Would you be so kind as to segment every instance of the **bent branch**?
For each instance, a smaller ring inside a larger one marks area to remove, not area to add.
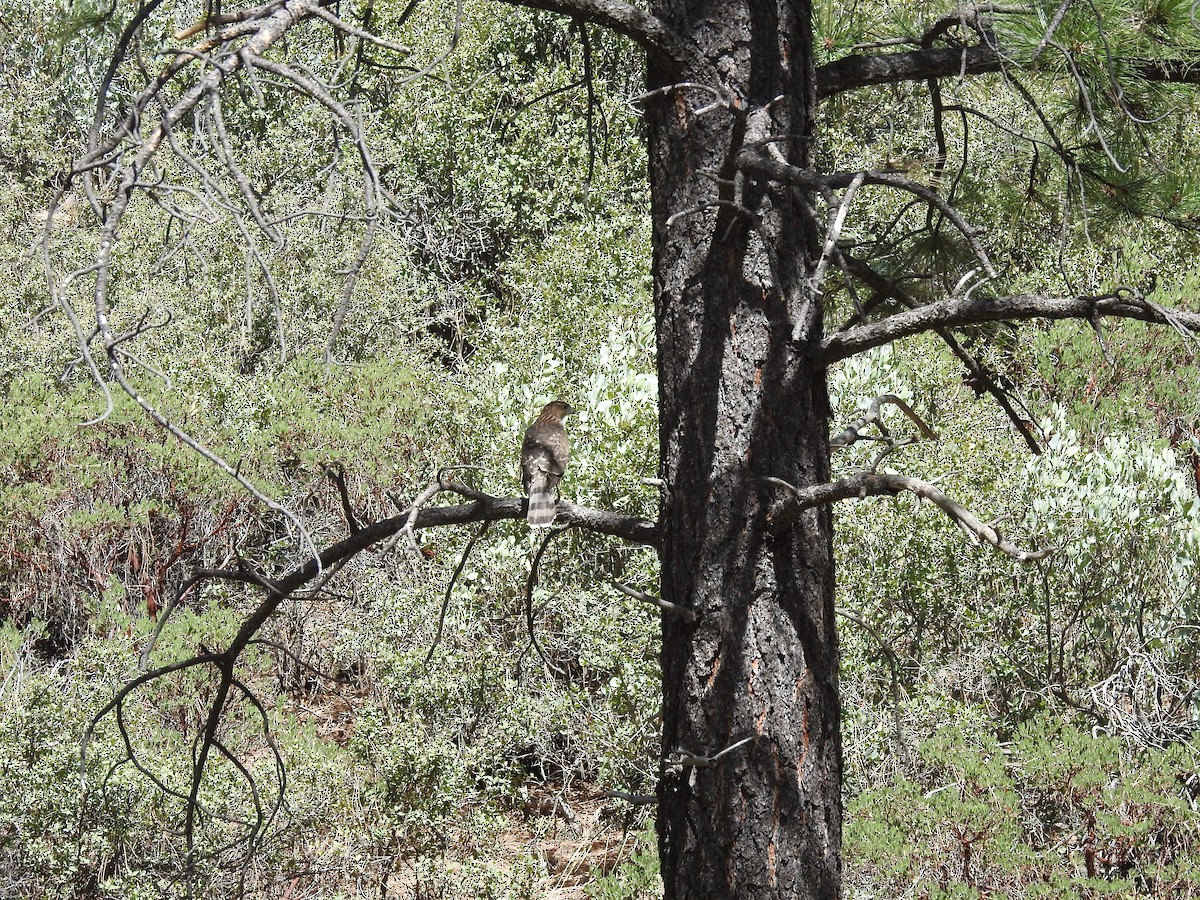
[[[1019,295],[1003,297],[966,296],[929,304],[894,314],[876,322],[858,325],[838,332],[824,340],[814,354],[816,363],[826,365],[895,340],[930,330],[1012,320],[1077,318],[1091,320],[1101,315],[1133,319],[1172,327],[1189,337],[1200,332],[1200,314],[1161,306],[1146,299],[1127,288],[1120,288],[1108,295],[1058,298],[1035,295]]]
[[[973,513],[930,483],[912,477],[894,474],[859,473],[835,482],[800,489],[781,479],[767,478],[768,482],[784,488],[790,495],[768,518],[769,527],[778,532],[784,530],[795,522],[803,511],[814,507],[828,505],[839,500],[872,496],[894,496],[903,491],[908,491],[935,504],[972,538],[988,543],[1022,563],[1042,559],[1054,552],[1054,548],[1045,548],[1034,551],[1024,551],[1005,538],[995,527],[980,520]]]
[[[874,399],[862,416],[856,419],[841,432],[830,440],[830,451],[840,450],[853,444],[861,437],[860,432],[874,423],[886,437],[887,432],[882,423],[882,405],[889,404],[896,406],[915,424],[925,438],[936,441],[938,436],[903,399],[891,394],[883,394]]]
[[[660,19],[633,5],[615,0],[504,0],[513,5],[563,14],[580,21],[597,24],[610,29],[630,38],[648,51],[665,57],[676,63],[684,63],[690,56],[684,44]]]

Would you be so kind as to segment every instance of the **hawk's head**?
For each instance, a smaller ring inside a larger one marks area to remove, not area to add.
[[[567,403],[561,400],[554,400],[545,405],[539,417],[541,419],[553,419],[561,421],[566,416],[575,414],[576,410]]]

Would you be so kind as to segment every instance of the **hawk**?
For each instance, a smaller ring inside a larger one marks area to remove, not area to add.
[[[529,496],[527,520],[530,527],[548,527],[554,523],[557,487],[569,460],[570,440],[563,427],[563,418],[576,412],[570,405],[559,399],[546,404],[537,418],[526,431],[521,451],[521,465],[524,492]]]

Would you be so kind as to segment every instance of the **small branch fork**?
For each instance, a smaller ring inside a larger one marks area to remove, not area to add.
[[[1020,399],[1012,397],[1001,385],[999,378],[977,357],[965,349],[949,328],[936,328],[934,332],[967,369],[969,383],[978,394],[983,391],[988,392],[1005,413],[1032,453],[1039,456],[1043,450],[1032,431],[1030,423],[1033,417]],[[844,253],[843,259],[847,273],[865,283],[874,293],[871,306],[888,299],[910,310],[923,305],[869,265]],[[863,316],[861,307],[851,324],[862,320]]]
[[[894,405],[914,422],[923,437],[929,440],[936,440],[938,436],[911,408],[905,401],[891,394],[884,394],[874,399],[864,413],[830,441],[831,453],[848,447],[861,440],[867,440],[879,443],[882,447],[866,471],[875,472],[883,461],[892,454],[919,441],[916,437],[899,437],[892,435],[882,420],[882,407],[886,404]],[[862,430],[873,425],[878,431],[878,435],[863,434]]]
[[[874,399],[864,414],[849,425],[840,433],[829,441],[831,450],[839,450],[851,445],[863,437],[859,432],[874,424],[885,438],[891,437],[882,422],[881,411],[884,404],[894,405],[914,422],[924,437],[930,440],[937,440],[938,436],[912,409],[904,400],[892,394],[884,394]]]

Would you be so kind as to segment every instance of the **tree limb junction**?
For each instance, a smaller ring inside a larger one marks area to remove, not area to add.
[[[628,37],[650,52],[661,55],[677,63],[685,62],[690,55],[682,42],[666,25],[663,21],[636,6],[616,0],[504,0],[513,5],[563,14],[580,21],[598,24]]]

